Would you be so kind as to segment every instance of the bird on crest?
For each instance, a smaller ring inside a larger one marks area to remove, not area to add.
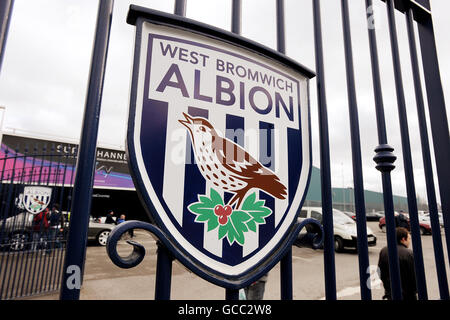
[[[276,174],[255,159],[239,145],[228,139],[221,136],[215,129],[208,120],[202,117],[192,117],[184,112],[183,114],[185,119],[178,121],[187,128],[190,135],[197,165],[203,177],[215,186],[220,188],[226,192],[235,193],[229,202],[226,207],[234,205],[235,210],[239,209],[248,191],[254,188],[259,189],[278,199],[285,199],[287,195],[287,190]]]

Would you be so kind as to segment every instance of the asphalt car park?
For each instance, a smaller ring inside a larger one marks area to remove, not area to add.
[[[146,255],[144,261],[133,269],[122,269],[114,265],[110,260],[104,246],[89,246],[87,250],[84,280],[80,299],[85,300],[103,299],[120,300],[145,300],[154,298],[156,263],[156,242],[151,235],[141,230],[137,230],[133,239],[146,247]],[[303,300],[319,300],[325,298],[324,259],[322,249],[314,250],[309,246],[296,246],[292,249],[293,257],[294,299]],[[172,272],[172,284],[171,299],[192,299],[196,300],[225,299],[225,290],[200,278],[175,261]],[[335,253],[337,298],[344,300],[360,299],[360,289],[358,255],[356,249],[346,248],[341,253]],[[381,300],[384,293],[383,286],[376,273],[379,253],[382,247],[386,246],[386,234],[380,230],[376,221],[366,223],[377,238],[376,246],[369,247],[369,260],[370,266],[366,276],[368,285],[372,286],[372,299]],[[439,294],[432,239],[430,235],[421,236],[426,277],[429,299],[439,299]],[[264,299],[273,299],[278,300],[280,296],[280,271],[278,263],[270,272],[266,286]],[[123,257],[131,253],[132,248],[126,243],[126,239],[119,241],[118,250]],[[58,294],[47,296],[35,297],[32,299],[58,299]],[[442,239],[445,244],[444,230],[441,229]],[[448,262],[446,249],[444,251],[445,261]],[[450,275],[450,269],[447,264],[447,274]]]

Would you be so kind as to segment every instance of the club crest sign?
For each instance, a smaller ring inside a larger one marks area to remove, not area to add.
[[[29,213],[33,214],[37,214],[41,212],[46,209],[49,203],[51,198],[52,190],[50,187],[32,186],[25,186],[22,197],[22,205]]]
[[[312,72],[282,55],[235,35],[186,19],[148,9],[131,6],[127,22],[137,25],[127,140],[127,150],[134,183],[153,221],[170,239],[173,246],[171,250],[188,257],[189,268],[203,277],[218,283],[262,274],[268,260],[277,259],[286,246],[285,239],[292,230],[307,190],[311,167],[310,125],[308,87]]]

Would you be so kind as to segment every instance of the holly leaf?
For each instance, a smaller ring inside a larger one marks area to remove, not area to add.
[[[219,227],[219,231],[218,235],[220,240],[226,236],[230,245],[232,245],[234,241],[238,242],[239,244],[244,245],[245,239],[244,232],[248,232],[248,229],[245,223],[252,218],[252,217],[243,211],[233,211],[232,215],[231,215],[226,224]]]
[[[225,225],[220,225],[218,216],[214,212],[214,208],[218,205],[224,206],[224,201],[218,192],[211,188],[209,196],[203,195],[198,196],[199,201],[188,206],[189,211],[196,215],[195,222],[207,223],[207,231],[211,231],[219,227],[218,234],[219,241],[226,237],[230,245],[236,242],[243,246],[245,242],[245,237],[244,233],[250,231],[257,232],[257,224],[266,224],[265,219],[272,213],[271,209],[264,206],[265,200],[256,200],[256,193],[252,194],[245,199],[240,210],[232,211]]]
[[[247,212],[252,218],[246,222],[247,226],[250,231],[256,232],[256,224],[265,224],[265,219],[272,214],[272,210],[269,208],[264,206],[265,202],[266,201],[262,200],[256,201],[256,193],[253,193],[244,200],[241,210]]]
[[[204,196],[198,196],[199,202],[194,203],[188,206],[188,210],[196,215],[195,222],[202,222],[207,223],[208,227],[207,226],[207,231],[211,231],[218,227],[219,223],[218,218],[214,213],[214,209],[216,205],[223,205],[223,201],[219,193],[214,190],[215,189],[210,188],[210,197]]]

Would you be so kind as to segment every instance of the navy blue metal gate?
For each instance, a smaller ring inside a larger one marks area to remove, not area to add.
[[[428,202],[433,232],[434,251],[441,299],[449,299],[449,293],[434,185],[429,140],[425,116],[424,96],[421,83],[414,25],[417,23],[431,125],[440,195],[441,199],[447,249],[450,257],[450,150],[448,122],[439,71],[430,4],[429,0],[385,0],[392,53],[405,174],[419,299],[428,299],[424,268],[408,127],[395,16],[396,9],[404,14],[409,38],[409,45],[419,120],[423,159],[426,177]],[[83,272],[88,218],[92,193],[93,175],[95,168],[95,152],[103,84],[113,8],[113,0],[100,0],[95,38],[75,182],[70,228],[61,289],[61,299],[79,299],[80,288],[66,286],[72,273],[67,268],[77,266]],[[325,288],[327,300],[337,299],[336,287],[329,141],[321,14],[321,5],[327,5],[324,1],[312,0],[313,10],[316,67],[317,96],[319,115],[320,155],[324,241]],[[372,73],[376,109],[379,145],[374,147],[376,168],[381,172],[385,205],[390,276],[392,287],[392,297],[397,300],[402,298],[401,285],[396,241],[391,176],[396,158],[394,150],[388,143],[385,119],[376,33],[373,24],[372,0],[365,0],[368,25]],[[343,37],[345,51],[347,90],[348,95],[356,214],[361,296],[363,300],[371,300],[371,290],[366,284],[369,264],[366,228],[366,217],[361,156],[361,145],[353,61],[352,43],[348,0],[341,0]],[[161,240],[158,261],[156,299],[170,299],[171,257],[165,246],[164,236],[156,229],[150,228]],[[292,254],[290,249],[281,260],[281,299],[292,299]],[[277,51],[286,54],[284,0],[276,0],[277,40]],[[1,21],[0,62],[3,55],[8,23],[13,1],[1,1],[0,12]],[[128,260],[116,256],[114,249],[110,248],[110,255],[117,264],[128,268],[143,259],[143,247],[134,243],[134,252]],[[237,34],[241,33],[241,0],[232,0],[231,31]],[[183,17],[186,12],[186,0],[176,0],[174,11],[176,15]],[[238,299],[238,288],[229,288],[226,292],[226,299]],[[125,231],[127,227],[139,227],[139,224],[130,223],[119,228],[115,235]],[[114,247],[113,235],[110,246]]]
[[[0,168],[0,199],[1,203],[0,216],[0,299],[12,299],[52,292],[59,290],[69,221],[69,209],[71,205],[71,199],[74,157],[67,155],[57,154],[54,147],[38,146],[17,146],[17,150],[1,149]],[[52,225],[46,223],[43,214],[50,223],[50,216],[57,211],[64,217],[55,221]]]

